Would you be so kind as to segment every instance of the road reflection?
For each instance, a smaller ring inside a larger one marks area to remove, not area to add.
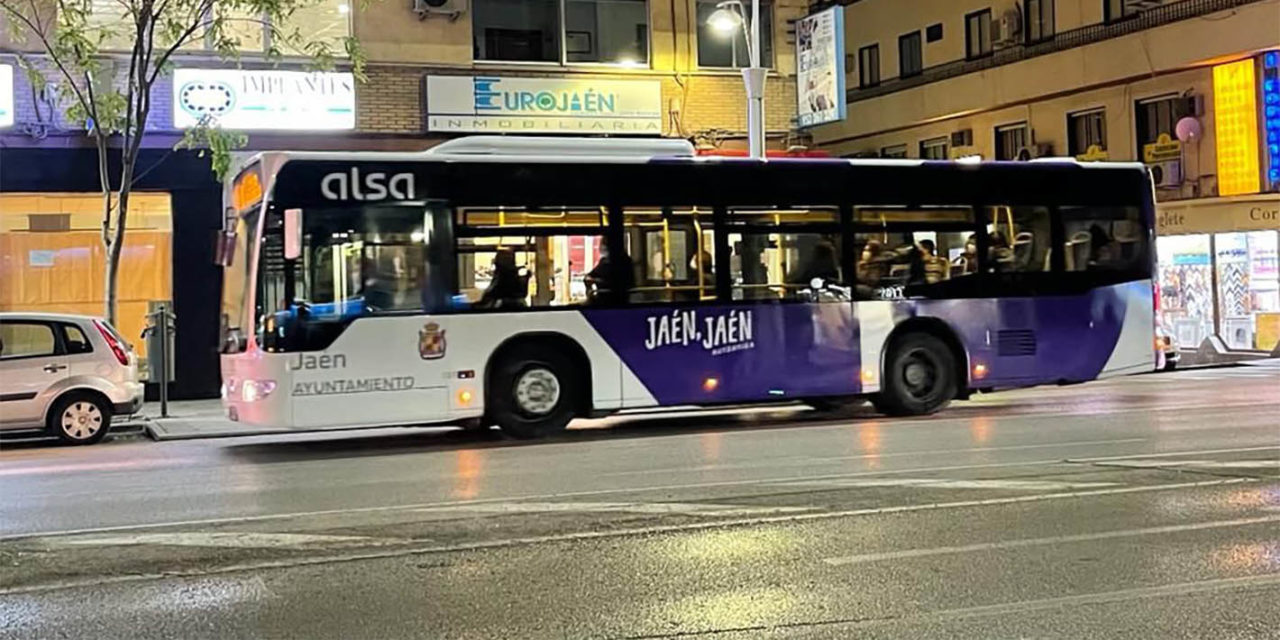
[[[485,467],[485,451],[476,449],[464,449],[456,452],[454,456],[455,463],[454,484],[452,492],[452,497],[465,500],[475,498],[479,495]]]

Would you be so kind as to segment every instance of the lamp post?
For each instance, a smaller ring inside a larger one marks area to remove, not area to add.
[[[750,158],[765,158],[764,111],[764,96],[766,69],[761,66],[760,21],[760,0],[751,0],[751,15],[748,20],[741,0],[724,0],[716,5],[716,9],[708,18],[708,26],[722,34],[733,35],[742,26],[750,65],[742,70],[747,98],[748,144]]]

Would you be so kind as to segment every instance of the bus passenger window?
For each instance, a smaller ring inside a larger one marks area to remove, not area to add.
[[[635,283],[629,297],[631,304],[715,300],[714,245],[711,208],[693,207],[666,207],[662,208],[630,207],[623,211],[625,246],[634,263]]]
[[[1044,272],[1050,270],[1051,224],[1049,209],[1039,206],[998,206],[986,208],[984,215],[988,237],[988,258],[986,265],[987,271],[996,273],[1027,272]]]
[[[1148,235],[1142,224],[1138,207],[1109,207],[1105,206],[1077,207],[1059,208],[1064,230],[1064,245],[1066,271],[1121,271],[1142,269],[1143,263],[1149,260]]]
[[[837,224],[837,209],[833,207],[793,207],[789,208],[749,208],[731,209],[729,219],[728,239],[732,254],[730,266],[733,300],[786,300],[806,298],[815,279],[837,286],[846,285],[847,281],[842,268],[841,245]]]
[[[492,310],[553,307],[589,304],[614,304],[633,287],[631,262],[627,255],[610,256],[605,235],[608,213],[602,208],[568,208],[479,207],[457,209],[457,257],[459,293],[472,308]]]
[[[856,235],[854,244],[858,251],[857,269],[859,285],[872,288],[933,285],[977,272],[976,241],[973,233],[944,231],[886,231]]]

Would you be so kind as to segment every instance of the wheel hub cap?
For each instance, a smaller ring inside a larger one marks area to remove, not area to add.
[[[515,387],[515,397],[518,408],[527,413],[538,415],[544,415],[551,412],[558,402],[560,395],[560,388],[558,380],[551,371],[541,368],[534,368],[525,372],[517,379]]]
[[[61,427],[66,434],[75,439],[85,439],[93,436],[102,428],[103,416],[98,407],[88,402],[80,401],[68,406],[61,418]]]

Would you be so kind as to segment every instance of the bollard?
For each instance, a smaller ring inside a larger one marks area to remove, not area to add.
[[[151,323],[143,332],[143,338],[148,339],[148,354],[153,378],[157,380],[161,407],[161,418],[168,418],[168,386],[172,379],[171,355],[172,349],[172,337],[176,331],[174,324],[175,316],[169,311],[167,303],[159,303],[153,312],[146,315]]]

